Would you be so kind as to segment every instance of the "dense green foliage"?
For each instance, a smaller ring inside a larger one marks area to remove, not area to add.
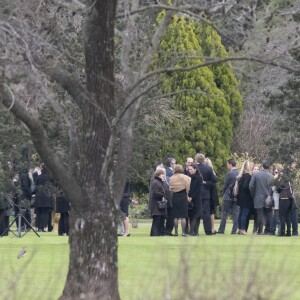
[[[181,72],[164,73],[161,91],[166,96],[173,97],[176,107],[184,117],[184,121],[168,123],[169,130],[175,132],[175,139],[168,140],[158,152],[159,157],[164,157],[171,153],[180,162],[188,156],[194,156],[196,152],[202,152],[213,160],[217,168],[224,167],[224,162],[229,156],[233,133],[233,127],[237,122],[241,109],[242,101],[233,72],[229,64],[222,63]],[[160,51],[156,54],[160,67],[165,67],[172,63],[177,67],[190,67],[203,63],[207,60],[206,55],[212,58],[227,57],[227,52],[221,43],[221,39],[212,28],[198,24],[192,20],[188,20],[183,17],[174,17],[174,21],[169,27],[161,43]]]

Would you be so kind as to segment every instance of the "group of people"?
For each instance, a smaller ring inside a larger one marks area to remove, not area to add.
[[[61,190],[54,184],[47,168],[44,164],[42,164],[29,172],[25,167],[20,173],[15,173],[11,181],[11,191],[9,187],[5,194],[0,200],[0,236],[8,235],[9,231],[9,217],[21,215],[21,223],[20,225],[16,217],[16,225],[18,229],[21,224],[21,231],[30,231],[34,226],[38,232],[51,232],[53,229],[53,212],[61,213],[58,226],[58,235],[69,235],[69,204]],[[34,222],[32,216],[36,216]]]
[[[296,162],[294,161],[289,164],[287,173],[282,167],[271,165],[265,160],[260,168],[247,160],[243,162],[239,171],[233,158],[227,161],[227,171],[221,193],[222,197],[221,218],[218,230],[215,229],[215,217],[216,209],[219,204],[217,186],[218,177],[214,171],[211,161],[199,152],[194,159],[190,157],[186,159],[184,167],[176,163],[175,158],[169,158],[166,164],[157,164],[150,185],[149,207],[152,219],[151,236],[173,235],[178,236],[178,226],[180,221],[182,236],[190,235],[198,237],[200,221],[202,218],[205,235],[221,234],[225,233],[227,219],[231,214],[233,225],[230,233],[245,235],[249,232],[249,221],[253,216],[254,224],[252,234],[259,235],[298,236],[298,211],[295,199],[291,174],[296,170]],[[268,198],[272,199],[271,204],[265,200]]]
[[[213,169],[210,160],[200,153],[195,156],[195,163],[192,157],[186,158],[185,167],[177,164],[175,158],[170,158],[165,167],[161,164],[157,165],[152,179],[150,183],[150,197],[149,206],[153,220],[150,236],[171,235],[178,236],[178,224],[181,223],[181,233],[184,237],[188,234],[195,236],[199,235],[200,220],[203,219],[203,224],[206,235],[212,235],[216,233],[214,222],[214,215],[219,202],[216,185],[218,178]],[[166,208],[162,209],[158,209],[157,201],[166,201]],[[174,228],[174,235],[172,232]]]

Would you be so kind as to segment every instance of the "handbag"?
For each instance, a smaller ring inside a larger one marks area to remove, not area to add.
[[[166,209],[167,207],[167,201],[163,200],[161,201],[157,201],[157,203],[158,209],[163,210],[161,209]]]
[[[274,207],[274,199],[272,195],[268,195],[266,199],[265,200],[265,207],[270,208]]]

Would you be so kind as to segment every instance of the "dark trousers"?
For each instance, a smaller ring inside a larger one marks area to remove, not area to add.
[[[67,212],[62,212],[61,214],[60,212],[60,217],[58,227],[58,235],[69,234],[69,213]]]
[[[163,232],[164,230],[164,216],[154,216],[152,217],[153,219],[151,229],[150,236],[160,236],[164,234]]]
[[[200,218],[201,217],[196,218],[198,217],[192,217],[190,220],[190,229],[189,233],[192,235],[197,236],[199,234]]]
[[[267,234],[274,234],[273,230],[272,229],[273,210],[272,208],[264,208],[265,222],[265,228],[264,233]]]
[[[210,235],[212,234],[211,224],[210,213],[210,199],[202,199],[202,203],[203,219],[203,224],[205,232],[205,234]],[[200,225],[200,222],[199,223]]]
[[[280,233],[282,236],[285,235],[285,231],[286,233],[286,235],[291,235],[291,217],[292,199],[283,199],[285,200],[280,199],[279,202],[279,212],[281,227],[281,233]],[[286,226],[286,231],[285,229],[285,224]]]
[[[35,224],[38,229],[44,229],[44,227],[47,227],[49,223],[49,212],[51,212],[51,208],[41,207],[37,208],[36,209],[36,217]]]
[[[247,231],[248,226],[249,222],[249,218],[248,218],[250,210],[251,209],[247,208],[240,207],[239,211],[238,222],[238,227],[239,229]]]
[[[273,234],[272,225],[272,223],[273,213],[271,208],[266,208],[262,207],[264,208],[258,208],[256,209],[257,219],[257,233],[260,234],[264,233],[267,234]],[[265,225],[265,230],[264,228]]]
[[[296,209],[292,209],[290,215],[291,213],[290,219],[291,217],[292,233],[293,235],[297,235],[298,233],[298,209],[294,208]]]
[[[222,207],[221,216],[221,220],[218,232],[220,233],[224,233],[225,231],[226,223],[228,215],[232,214],[233,225],[231,233],[234,234],[237,232],[238,223],[239,207],[240,206],[237,206],[235,201],[231,201],[223,200]]]
[[[31,208],[26,208],[24,218],[25,216],[25,218],[29,224],[31,224],[31,220],[32,222],[31,217]],[[24,222],[23,219],[22,222]]]
[[[8,228],[9,224],[9,216],[6,216],[6,209],[0,209],[0,235],[2,235],[4,231]],[[4,234],[7,235],[8,235],[8,231]]]
[[[52,210],[50,210],[49,213],[48,222],[47,227],[48,225],[48,232],[51,232],[53,230],[52,219]]]
[[[172,209],[173,208],[169,207],[167,209],[167,215],[168,213],[166,220],[165,229],[165,233],[167,234],[171,234],[172,231],[174,226],[174,220],[172,216]]]

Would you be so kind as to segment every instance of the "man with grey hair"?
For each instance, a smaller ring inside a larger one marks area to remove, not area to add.
[[[268,171],[270,166],[269,162],[265,160],[262,164],[262,168],[260,171],[253,173],[249,186],[250,192],[254,200],[254,207],[256,211],[257,217],[257,232],[254,232],[254,234],[273,234],[271,226],[272,208],[265,207],[265,200],[269,194],[269,190],[271,182],[275,177]],[[265,230],[263,233],[263,227],[265,224]]]

